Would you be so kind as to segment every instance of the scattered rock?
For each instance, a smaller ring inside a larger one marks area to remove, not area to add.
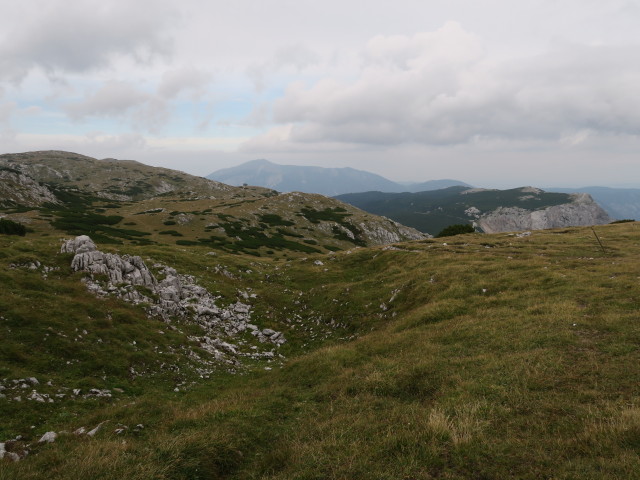
[[[261,359],[264,353],[253,351],[245,352],[243,346],[246,341],[235,341],[243,332],[252,333],[262,343],[271,343],[279,346],[286,342],[284,335],[269,329],[272,333],[268,335],[250,328],[251,305],[239,301],[225,308],[218,305],[218,298],[197,284],[193,276],[180,274],[173,268],[160,264],[153,265],[155,276],[139,256],[120,255],[100,252],[88,236],[81,236],[66,242],[62,247],[63,252],[76,252],[71,264],[72,270],[88,272],[90,276],[83,279],[89,291],[99,296],[115,296],[125,301],[136,304],[145,303],[148,315],[160,318],[170,325],[174,316],[195,323],[203,330],[203,336],[189,336],[218,361],[226,364],[239,365],[239,356],[249,356]],[[255,298],[254,294],[239,292],[244,301]],[[107,391],[89,393],[95,396],[111,396]],[[192,359],[198,357],[195,352],[191,352]],[[74,390],[74,396],[80,394]]]
[[[56,432],[50,431],[48,432],[47,432],[43,435],[42,436],[38,442],[39,443],[53,443],[56,439],[58,436]]]
[[[90,437],[94,437],[100,430],[102,426],[105,422],[102,422],[99,424],[94,428],[86,433],[86,435]]]

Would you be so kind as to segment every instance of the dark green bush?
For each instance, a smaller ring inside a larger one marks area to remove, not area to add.
[[[612,222],[609,223],[611,224],[615,224],[624,223],[635,222],[635,220],[631,219],[623,219],[619,220],[616,220]]]
[[[294,225],[294,222],[289,221],[284,219],[279,215],[275,214],[263,214],[259,216],[260,221],[267,224],[271,226],[289,226]]]
[[[475,231],[474,227],[469,224],[455,224],[447,227],[442,230],[436,237],[443,237],[452,236],[460,234],[474,233]]]
[[[26,227],[20,223],[7,219],[0,219],[0,234],[13,235],[25,236],[26,232]]]

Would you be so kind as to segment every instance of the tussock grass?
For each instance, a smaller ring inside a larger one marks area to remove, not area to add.
[[[24,462],[0,464],[0,478],[40,478],[45,471],[50,478],[96,478],[361,479],[636,478],[640,467],[640,369],[640,227],[636,222],[597,227],[606,255],[586,228],[533,233],[530,237],[466,235],[444,242],[432,241],[396,245],[399,250],[373,248],[287,261],[231,255],[207,256],[201,248],[161,246],[127,247],[127,251],[167,263],[202,279],[202,283],[231,301],[239,289],[250,288],[258,295],[255,301],[255,323],[284,330],[290,342],[282,348],[289,359],[280,370],[253,369],[240,376],[221,375],[199,382],[189,392],[173,393],[172,383],[157,377],[126,383],[127,399],[48,411],[4,410],[7,437],[35,423],[40,434],[45,428],[68,429],[109,419],[108,425],[145,423],[144,431],[117,436],[110,427],[90,441],[69,436],[42,448]],[[24,327],[20,342],[34,346],[43,318],[29,320],[29,305],[38,294],[56,314],[47,324],[62,329],[68,320],[56,306],[56,296],[72,300],[67,313],[74,322],[84,322],[79,311],[87,310],[110,336],[112,348],[124,356],[124,339],[145,334],[149,346],[163,342],[129,306],[109,304],[110,311],[121,311],[120,323],[100,316],[93,300],[85,298],[75,275],[61,273],[59,281],[42,280],[38,273],[0,268],[3,285],[16,285],[1,294],[2,315]],[[19,258],[47,258],[51,240],[8,238],[2,240],[3,266]],[[2,353],[4,375],[25,375],[43,368],[37,347]],[[92,377],[96,368],[89,358],[64,375],[79,379]],[[82,355],[58,339],[63,358]],[[122,371],[114,359],[108,379]],[[312,330],[331,334],[311,339]],[[223,264],[230,278],[214,268]]]

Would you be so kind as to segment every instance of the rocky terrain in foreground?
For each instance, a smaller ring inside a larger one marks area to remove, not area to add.
[[[226,307],[219,307],[218,298],[196,283],[192,276],[179,274],[174,268],[158,263],[154,264],[155,276],[139,256],[121,255],[101,252],[87,235],[64,242],[60,252],[75,254],[71,264],[72,270],[85,272],[90,275],[83,279],[89,291],[98,296],[112,296],[134,304],[145,304],[148,315],[158,317],[170,324],[172,318],[177,317],[188,320],[201,328],[203,334],[189,337],[212,356],[202,361],[206,364],[212,364],[211,359],[233,366],[239,366],[241,357],[273,359],[279,357],[272,347],[277,347],[287,342],[283,334],[270,329],[261,330],[250,322],[250,305],[238,301]],[[259,340],[260,344],[270,345],[272,349],[259,349],[241,338],[248,334]],[[198,356],[193,350],[189,356]],[[252,297],[245,294],[247,300]]]

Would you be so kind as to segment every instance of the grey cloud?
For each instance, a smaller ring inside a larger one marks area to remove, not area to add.
[[[299,70],[312,66],[318,63],[321,57],[315,52],[309,48],[301,44],[293,44],[281,47],[277,50],[272,61],[272,65],[276,68],[293,67]]]
[[[133,2],[106,2],[95,0],[86,0],[81,2],[66,2],[62,5],[51,2],[41,2],[37,10],[6,33],[4,41],[0,46],[0,76],[18,83],[34,68],[39,68],[52,75],[69,72],[81,72],[108,67],[118,55],[132,58],[137,62],[146,62],[159,55],[165,56],[171,51],[171,40],[167,33],[174,21],[164,1],[156,2],[145,0]]]
[[[0,131],[6,134],[13,131],[11,127],[11,118],[16,110],[17,106],[15,102],[9,101],[4,101],[0,100]],[[0,98],[1,100],[3,92],[0,89]]]
[[[165,72],[158,88],[158,94],[166,98],[174,98],[185,92],[189,92],[196,98],[202,95],[205,91],[212,79],[212,75],[208,72],[199,69],[194,67],[184,67]]]
[[[151,99],[149,95],[137,89],[129,83],[120,81],[110,81],[92,95],[88,96],[80,102],[73,103],[67,106],[67,111],[73,118],[80,119],[89,116],[119,116],[124,114],[128,111],[145,103]]]
[[[152,98],[138,109],[134,111],[131,118],[135,129],[138,130],[148,131],[152,133],[159,133],[169,120],[171,115],[170,107],[167,102],[159,98]]]
[[[364,65],[357,79],[349,83],[324,78],[309,89],[302,85],[292,85],[274,105],[274,119],[281,124],[290,125],[287,136],[264,137],[258,143],[263,146],[272,138],[278,138],[278,142],[308,143],[333,142],[379,145],[414,143],[436,145],[460,144],[491,138],[556,141],[568,138],[580,139],[586,133],[640,135],[640,47],[603,47],[565,44],[556,46],[546,54],[505,63],[489,62],[479,40],[455,24],[448,24],[435,32],[407,37],[375,37],[363,52]]]
[[[162,98],[143,92],[127,82],[117,81],[109,81],[94,93],[85,97],[83,100],[67,105],[66,110],[70,117],[78,121],[91,117],[106,117],[123,118],[129,120],[136,130],[144,130],[157,133],[168,121],[170,114],[168,103]]]
[[[292,68],[298,72],[318,64],[321,58],[319,54],[302,44],[293,44],[279,47],[273,56],[265,61],[252,63],[246,70],[246,73],[253,82],[256,90],[261,91],[266,87],[266,77],[277,72],[288,68]]]
[[[147,141],[141,134],[133,133],[118,135],[105,135],[98,132],[94,132],[87,135],[82,141],[86,148],[96,152],[108,152],[112,155],[116,152],[127,152],[133,150],[138,150],[147,148]]]

